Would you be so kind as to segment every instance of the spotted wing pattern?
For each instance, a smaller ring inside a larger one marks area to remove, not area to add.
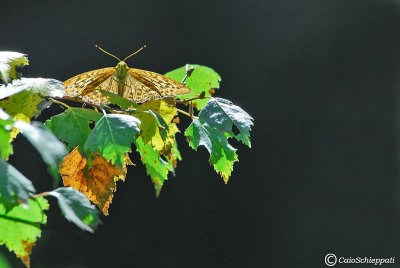
[[[132,68],[128,68],[128,74],[132,76],[131,79],[133,78],[138,82],[150,89],[150,92],[147,92],[147,96],[142,98],[143,100],[137,102],[143,102],[150,98],[159,99],[167,97],[174,97],[178,95],[183,95],[191,93],[191,90],[182,84],[164,76],[153,72]],[[128,95],[123,97],[131,98],[128,96],[133,95],[137,97],[140,92],[135,93],[131,91]]]
[[[115,72],[116,67],[107,68],[90,71],[73,77],[65,81],[63,84],[65,88],[65,95],[71,97],[77,97],[79,96],[85,101],[97,104],[103,104],[108,103],[107,98],[102,96],[101,92],[98,91],[99,86],[111,80]],[[107,86],[114,86],[114,83],[108,82]]]
[[[168,97],[174,97],[178,95],[182,95],[191,93],[190,89],[182,84],[157,73],[133,68],[129,68],[126,80],[124,84],[123,98],[124,97],[138,103],[142,103],[151,99],[160,99]],[[115,75],[116,71],[116,67],[111,67],[87,72],[68,79],[63,83],[65,88],[65,95],[71,97],[79,97],[84,101],[100,105],[100,104],[109,104],[108,98],[103,96],[99,90],[100,89],[118,94],[118,81]]]

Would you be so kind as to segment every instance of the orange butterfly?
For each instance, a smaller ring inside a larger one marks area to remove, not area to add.
[[[63,84],[65,88],[65,95],[71,97],[79,97],[85,101],[96,104],[109,104],[108,97],[103,96],[99,90],[103,90],[115,93],[136,103],[142,103],[151,99],[160,99],[168,97],[174,97],[178,95],[183,95],[191,93],[191,90],[184,85],[162,75],[152,72],[128,67],[125,61],[132,56],[142,50],[145,46],[130,55],[121,61],[120,59],[96,45],[101,51],[119,60],[117,66],[90,71],[73,77],[65,81]]]

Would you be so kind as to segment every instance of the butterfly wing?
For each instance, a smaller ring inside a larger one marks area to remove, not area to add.
[[[63,84],[65,88],[65,95],[71,97],[77,97],[79,96],[85,101],[97,104],[104,104],[108,103],[108,99],[102,95],[98,89],[102,89],[116,93],[118,92],[118,87],[115,76],[116,67],[110,67],[91,71],[83,73],[66,80]]]
[[[127,82],[132,83],[139,83],[145,86],[145,91],[132,92],[132,90],[126,90],[124,93],[124,97],[129,98],[133,96],[137,99],[142,98],[142,100],[137,102],[143,102],[151,98],[158,99],[169,97],[174,97],[178,95],[183,95],[191,93],[191,90],[184,85],[171,79],[159,74],[152,72],[133,68],[129,68],[128,71],[129,76],[128,77]]]

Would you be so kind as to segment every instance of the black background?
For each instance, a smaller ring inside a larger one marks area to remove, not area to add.
[[[197,153],[189,148],[182,134],[178,138],[183,158],[177,169],[177,176],[166,182],[159,198],[155,198],[153,186],[141,165],[129,168],[126,183],[120,183],[107,217],[103,217],[104,223],[93,236],[82,231],[62,218],[56,204],[52,200],[47,224],[30,257],[33,267],[324,267],[324,256],[331,252],[338,256],[397,257],[397,266],[400,261],[399,164],[398,159],[399,145],[400,1],[350,0],[187,1],[2,1],[0,5],[0,49],[27,53],[31,64],[23,69],[26,77],[47,77],[62,80],[92,69],[115,66],[117,61],[95,49],[93,45],[97,44],[122,58],[146,43],[149,47],[128,61],[129,66],[163,73],[189,63],[211,66],[222,76],[222,83],[217,95],[227,98],[247,111],[255,118],[251,149],[232,141],[238,151],[240,162],[236,163],[232,177],[226,186],[207,161],[209,155],[203,147]],[[24,138],[18,137],[10,162],[34,182],[38,192],[50,189],[51,180],[40,157]],[[20,267],[20,261],[3,247],[1,251],[13,266]],[[56,104],[38,118],[43,121],[61,110]],[[137,155],[132,155],[133,161],[139,163]]]

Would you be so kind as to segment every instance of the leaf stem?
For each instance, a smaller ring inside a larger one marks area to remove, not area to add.
[[[177,111],[181,113],[190,117],[191,118],[193,117],[188,113],[187,112],[177,108]]]
[[[181,104],[185,104],[194,100],[200,99],[211,98],[211,96],[203,96],[205,97],[195,96],[197,97],[188,98],[190,99],[178,100],[172,100],[176,103]]]
[[[52,102],[53,101],[55,103],[59,104],[67,108],[68,109],[72,108],[71,107],[63,102],[57,100],[53,98],[50,98]]]

